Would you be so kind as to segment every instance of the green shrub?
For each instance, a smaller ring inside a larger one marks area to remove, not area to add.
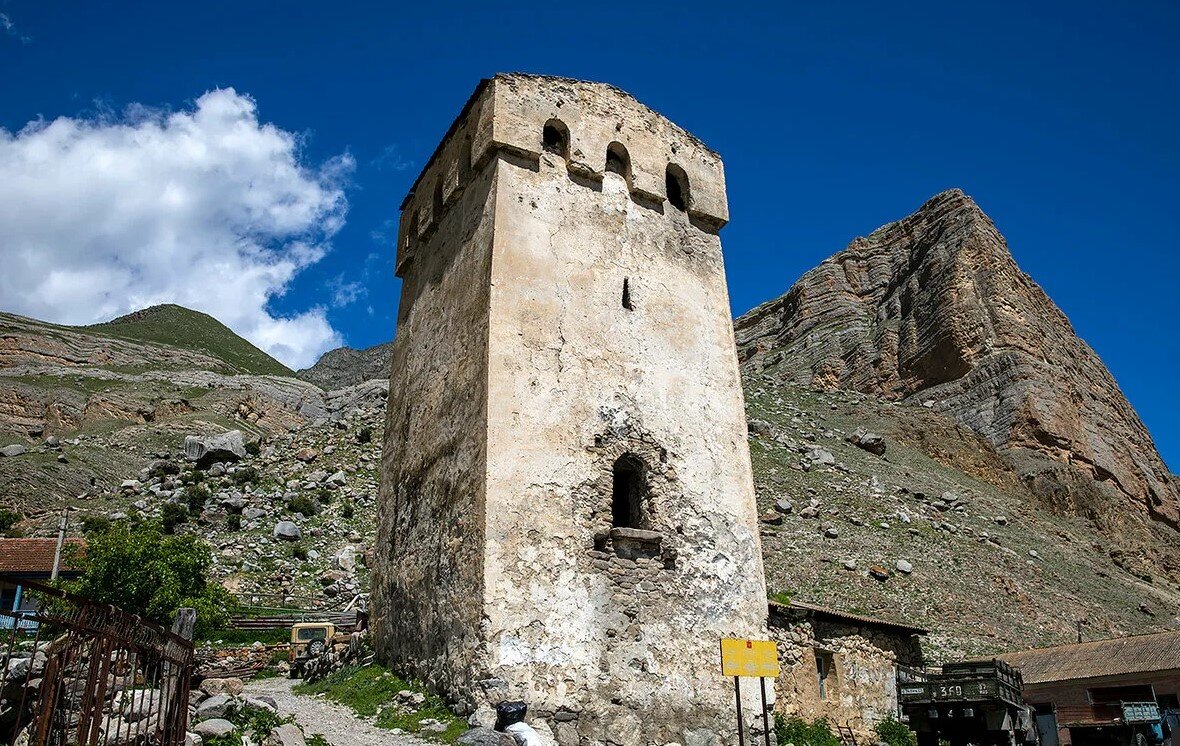
[[[240,467],[233,472],[232,480],[235,484],[240,485],[257,482],[260,476],[258,470],[252,466]]]
[[[0,534],[9,535],[9,532],[22,520],[23,516],[15,511],[4,509],[0,509]]]
[[[194,470],[184,473],[181,477],[180,481],[184,484],[200,484],[205,480],[206,476],[204,472],[199,470]]]
[[[348,501],[343,504],[341,512],[342,517],[346,519],[353,519],[355,512],[354,502]]]
[[[175,503],[168,502],[164,505],[161,512],[161,523],[164,533],[169,534],[174,534],[176,526],[187,522],[189,517],[189,510],[185,506]]]
[[[89,538],[84,554],[75,561],[85,568],[80,578],[67,584],[67,589],[99,603],[111,604],[131,613],[141,615],[166,627],[170,626],[177,609],[188,606],[196,609],[196,635],[225,626],[236,603],[231,595],[220,585],[208,577],[213,560],[210,546],[193,535],[169,536],[151,524],[144,524],[131,531],[126,525],[114,524],[109,530]]]
[[[82,519],[81,526],[83,534],[89,536],[93,534],[102,533],[110,529],[112,524],[111,520],[104,516],[87,516]]]
[[[367,444],[371,442],[372,438],[372,428],[368,427],[362,427],[357,434],[357,442],[361,444]]]
[[[786,591],[781,591],[779,592],[769,593],[767,597],[771,600],[784,605],[790,605],[792,597],[791,593]]]
[[[306,495],[300,494],[290,500],[287,506],[288,510],[293,513],[298,513],[309,517],[320,513],[320,506],[316,499]]]
[[[308,557],[308,553],[305,547],[298,543],[292,545],[291,550],[292,557],[301,561],[306,561]]]
[[[794,746],[843,746],[842,742],[833,732],[830,724],[826,718],[820,718],[810,723],[799,717],[786,717],[780,714],[775,714],[775,734],[779,744],[794,744]]]
[[[333,495],[331,490],[327,488],[320,488],[317,493],[317,498],[320,504],[330,504],[333,500]]]
[[[261,451],[261,440],[251,440],[246,442],[245,449],[247,453],[253,456],[259,455]]]
[[[236,532],[241,530],[241,516],[237,514],[231,514],[226,517],[227,530]]]
[[[903,723],[893,717],[889,716],[878,723],[875,730],[879,741],[892,746],[917,746],[917,739],[915,734]]]
[[[196,483],[185,488],[183,492],[183,496],[190,512],[198,515],[204,508],[205,503],[211,496],[211,492],[204,484]]]

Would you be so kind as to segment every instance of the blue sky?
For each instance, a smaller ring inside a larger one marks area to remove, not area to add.
[[[229,266],[226,277],[249,277],[258,308],[225,313],[260,340],[317,339],[321,347],[341,340],[356,348],[387,340],[392,336],[397,290],[389,235],[397,204],[479,77],[512,69],[614,82],[704,139],[726,159],[732,223],[722,232],[735,314],[782,293],[807,270],[858,236],[911,212],[933,193],[960,186],[975,198],[1006,236],[1019,263],[1068,314],[1080,335],[1102,355],[1173,465],[1180,464],[1175,326],[1180,259],[1175,248],[1180,146],[1180,11],[1175,3],[117,3],[0,0],[0,125],[12,140],[33,120],[64,117],[75,127],[58,142],[86,142],[119,154],[138,146],[145,119],[173,134],[203,107],[248,124],[273,178],[278,203],[295,201],[307,210],[277,219],[251,250],[272,264],[298,238],[297,259],[259,274],[250,264]],[[147,223],[191,263],[170,274],[189,276],[223,266],[224,257],[199,255],[183,245],[189,229],[137,214],[124,222],[127,230]],[[189,300],[197,290],[146,266],[119,267],[130,289],[137,281]],[[188,227],[216,215],[237,226],[244,218],[222,204],[187,213]],[[67,236],[79,258],[105,256],[91,238]],[[129,173],[128,182],[155,185],[157,158]],[[89,299],[59,317],[74,320],[107,306]],[[233,169],[220,160],[189,169],[196,179]],[[60,292],[88,298],[76,277],[56,279]],[[95,216],[113,214],[136,199],[93,207]],[[52,292],[38,290],[38,298],[17,306],[38,312]],[[234,96],[198,101],[210,90],[234,88]],[[194,115],[183,123],[168,123],[167,111]],[[176,152],[175,139],[157,138],[157,148]],[[266,125],[294,137],[276,142]],[[289,360],[314,351],[292,348]]]

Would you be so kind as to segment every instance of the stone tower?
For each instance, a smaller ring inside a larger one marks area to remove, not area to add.
[[[396,269],[403,281],[394,348],[381,483],[372,622],[379,657],[472,707],[508,698],[529,701],[531,721],[562,743],[652,744],[729,741],[735,732],[731,683],[719,675],[719,637],[764,635],[767,608],[743,402],[718,231],[728,218],[722,160],[695,137],[613,86],[566,79],[513,74],[482,81],[444,137],[402,205]]]

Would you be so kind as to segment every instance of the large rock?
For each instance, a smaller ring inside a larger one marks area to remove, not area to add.
[[[262,742],[262,746],[305,746],[305,739],[302,732],[296,724],[288,723],[279,726],[272,731]]]
[[[219,695],[240,696],[244,690],[244,683],[242,679],[235,677],[228,677],[226,678],[210,678],[204,679],[200,685],[200,690],[206,694],[214,696]]]
[[[195,716],[196,720],[203,720],[211,718],[223,718],[237,709],[238,701],[232,696],[225,694],[218,694],[209,697],[200,703],[197,708]]]
[[[302,538],[301,530],[298,525],[290,521],[279,521],[274,528],[273,533],[274,538],[287,541],[297,541]]]
[[[227,720],[219,718],[212,718],[196,723],[193,727],[193,731],[204,739],[219,738],[229,735],[236,731],[236,726],[231,722]]]
[[[457,742],[460,746],[516,746],[515,738],[506,733],[500,732],[487,727],[476,727],[468,730],[458,737]]]
[[[234,430],[219,435],[199,436],[186,436],[184,443],[184,451],[186,459],[196,462],[197,466],[203,468],[215,462],[236,461],[244,458],[247,454],[244,438],[241,431]]]
[[[1094,351],[1076,336],[1067,318],[1032,279],[1020,271],[993,222],[960,190],[950,190],[931,199],[913,215],[874,231],[805,274],[784,296],[753,309],[734,324],[740,355],[747,374],[769,369],[768,374],[807,386],[858,391],[933,407],[964,424],[997,445],[1035,491],[1043,477],[1042,495],[1065,495],[1079,504],[1064,506],[1085,513],[1085,501],[1072,486],[1083,477],[1101,503],[1121,502],[1120,511],[1143,512],[1174,526],[1180,524],[1180,494],[1142,422]]]

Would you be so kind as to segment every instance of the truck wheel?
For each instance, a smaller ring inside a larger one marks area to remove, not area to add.
[[[308,646],[309,657],[317,657],[323,653],[325,649],[325,645],[323,641],[319,640],[313,640]]]

